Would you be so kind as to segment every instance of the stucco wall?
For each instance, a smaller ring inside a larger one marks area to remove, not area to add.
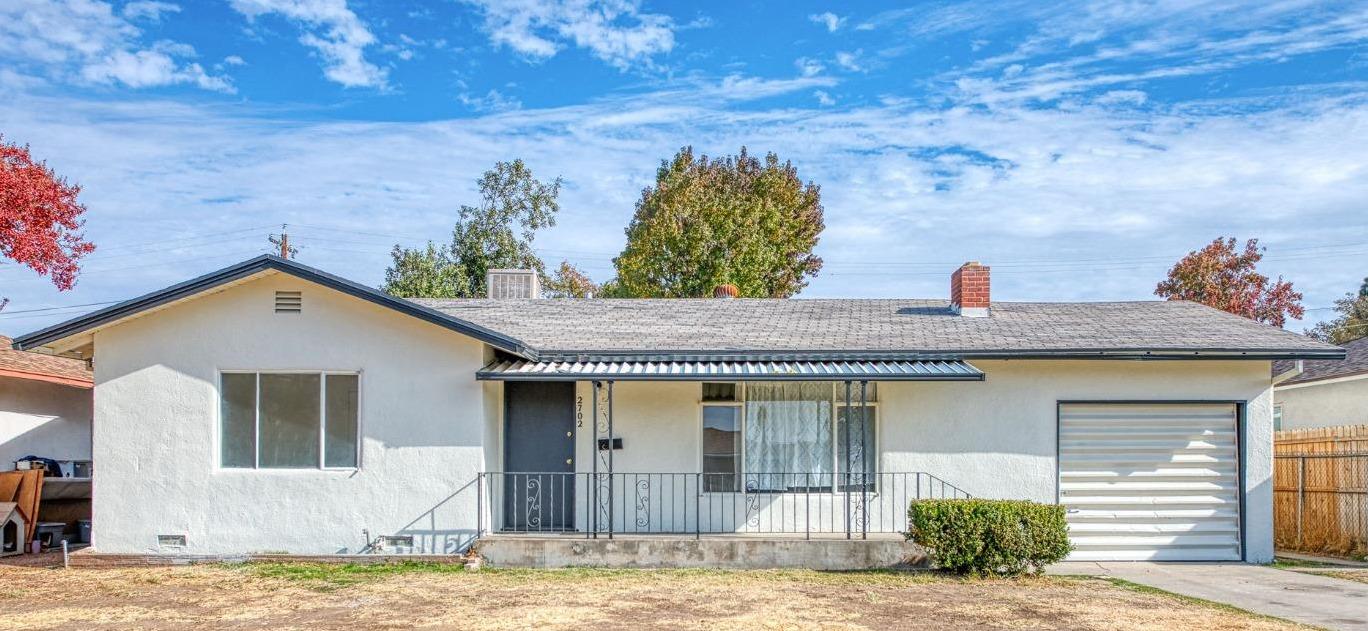
[[[91,431],[92,401],[91,390],[25,379],[0,376],[0,470],[10,469],[14,460],[29,455],[48,457],[58,460],[89,460],[91,453]]]
[[[355,552],[364,545],[363,535],[413,534],[421,552],[455,552],[471,540],[476,524],[475,472],[501,468],[503,386],[472,379],[489,354],[480,342],[283,274],[251,281],[96,333],[94,544],[104,552],[157,552],[157,534],[186,534],[189,553],[299,552],[316,553]],[[975,383],[882,383],[879,389],[881,471],[929,472],[977,496],[1055,501],[1055,407],[1058,400],[1178,399],[1246,401],[1247,549],[1251,561],[1271,559],[1271,405],[1268,362],[1164,361],[980,361],[988,380]],[[221,370],[360,370],[361,460],[356,471],[219,469],[217,376]],[[625,446],[613,455],[617,472],[695,472],[701,463],[698,383],[617,383],[613,427]],[[577,429],[576,471],[592,471],[593,406],[591,385],[579,383],[583,425]],[[274,314],[275,290],[303,290],[303,314]]]
[[[1274,394],[1274,403],[1282,407],[1282,429],[1327,427],[1346,425],[1368,424],[1368,377],[1329,383],[1311,383],[1278,388]]]
[[[1244,442],[1246,458],[1246,548],[1248,560],[1259,562],[1272,560],[1272,438],[1271,393],[1268,362],[1182,361],[1125,362],[1113,361],[977,361],[972,363],[986,372],[987,380],[981,383],[881,383],[881,430],[884,470],[927,471],[979,497],[1027,499],[1044,502],[1056,501],[1056,402],[1062,400],[1247,400]]]
[[[364,545],[363,535],[413,534],[420,552],[454,552],[469,542],[475,528],[475,475],[484,459],[486,393],[471,376],[483,364],[482,345],[467,337],[289,276],[274,274],[100,331],[96,335],[94,547],[102,552],[156,552],[158,534],[187,534],[187,553],[237,553],[267,551],[303,553],[355,552]],[[219,370],[316,370],[360,370],[360,467],[354,471],[219,469],[217,382]],[[275,290],[303,290],[303,314],[274,314],[272,297]]]
[[[1246,401],[1246,548],[1249,561],[1272,560],[1271,417],[1269,363],[1261,361],[974,361],[988,376],[984,382],[887,382],[878,384],[880,472],[929,472],[977,497],[1056,501],[1056,403],[1061,400],[1217,400]],[[697,472],[702,457],[698,383],[620,383],[615,386],[614,431],[625,443],[613,456],[616,472]],[[581,383],[577,391],[584,402],[585,426],[580,429],[577,471],[591,471],[592,396],[589,384]],[[630,479],[616,491],[629,494],[615,517],[616,527],[631,529],[634,498]],[[663,524],[680,517],[690,521],[692,513],[677,509],[652,518]],[[778,505],[775,514],[804,514],[792,506]],[[777,522],[776,528],[803,527]],[[665,482],[649,479],[652,489]],[[770,524],[762,513],[762,528]],[[745,515],[744,506],[732,514]],[[707,496],[713,503],[726,500]]]

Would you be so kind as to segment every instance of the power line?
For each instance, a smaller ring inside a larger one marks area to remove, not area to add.
[[[189,240],[193,240],[211,237],[237,234],[274,228],[275,224],[224,231],[186,235],[181,237],[173,237],[144,242],[109,245],[97,245],[97,252],[103,251],[116,250],[146,246],[167,244],[171,242]]]
[[[14,311],[6,310],[0,311],[0,316],[30,313],[35,313],[79,308],[84,307],[104,306],[117,303],[123,301],[107,301],[103,302],[89,303],[82,304],[50,307]]]

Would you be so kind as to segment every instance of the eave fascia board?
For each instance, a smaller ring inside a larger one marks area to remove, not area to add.
[[[1275,384],[1275,390],[1282,391],[1310,387],[1357,381],[1368,379],[1368,372],[1359,372],[1346,374],[1328,376],[1317,378],[1297,381],[1290,383],[1279,383]]]
[[[724,351],[690,350],[659,352],[582,350],[566,351],[540,351],[541,361],[837,361],[860,360],[870,361],[889,360],[1023,360],[1097,359],[1110,360],[1272,360],[1297,359],[1344,359],[1344,349],[1313,350],[1309,349],[1261,349],[1255,350],[1208,348],[1204,349],[1163,349],[1155,350],[1133,349],[1079,349],[1004,351],[953,350],[949,351],[801,351]]]
[[[318,269],[273,255],[262,255],[238,264],[71,319],[15,338],[12,345],[17,350],[29,350],[136,315],[144,311],[209,290],[227,283],[270,270],[285,273],[464,334],[502,350],[533,360],[538,359],[536,351],[519,340],[430,308],[390,295]]]
[[[0,368],[0,377],[6,377],[25,380],[42,382],[89,390],[95,386],[92,378],[78,378],[39,372]]]

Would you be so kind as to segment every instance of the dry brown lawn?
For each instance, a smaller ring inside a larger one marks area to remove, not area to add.
[[[1355,570],[1351,571],[1320,572],[1323,575],[1357,582],[1368,583],[1368,570]]]
[[[290,564],[91,569],[0,566],[0,629],[402,629],[899,629],[922,628],[1107,629],[1286,629],[1295,625],[1230,609],[1087,578],[1048,577],[1013,580],[970,580],[924,573],[824,573],[807,571],[491,570],[468,572],[451,565],[335,566]]]

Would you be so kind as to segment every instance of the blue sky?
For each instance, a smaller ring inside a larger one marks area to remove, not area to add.
[[[822,188],[828,227],[817,250],[828,265],[802,296],[944,296],[955,265],[973,258],[994,266],[994,297],[1003,300],[1145,300],[1174,259],[1220,235],[1260,238],[1268,248],[1265,271],[1293,280],[1312,310],[1297,330],[1331,314],[1324,308],[1368,274],[1368,2],[933,2],[886,6],[872,3],[728,3],[282,0],[170,1],[0,0],[0,131],[84,187],[88,236],[98,244],[75,291],[60,293],[26,269],[0,265],[0,292],[13,300],[0,317],[0,332],[23,332],[262,253],[268,235],[286,223],[303,261],[371,285],[381,281],[391,245],[447,240],[459,205],[475,201],[475,179],[496,160],[522,157],[540,177],[565,177],[560,223],[537,238],[548,263],[567,259],[606,281],[637,198],[660,162],[685,144],[709,154],[776,151]]]

